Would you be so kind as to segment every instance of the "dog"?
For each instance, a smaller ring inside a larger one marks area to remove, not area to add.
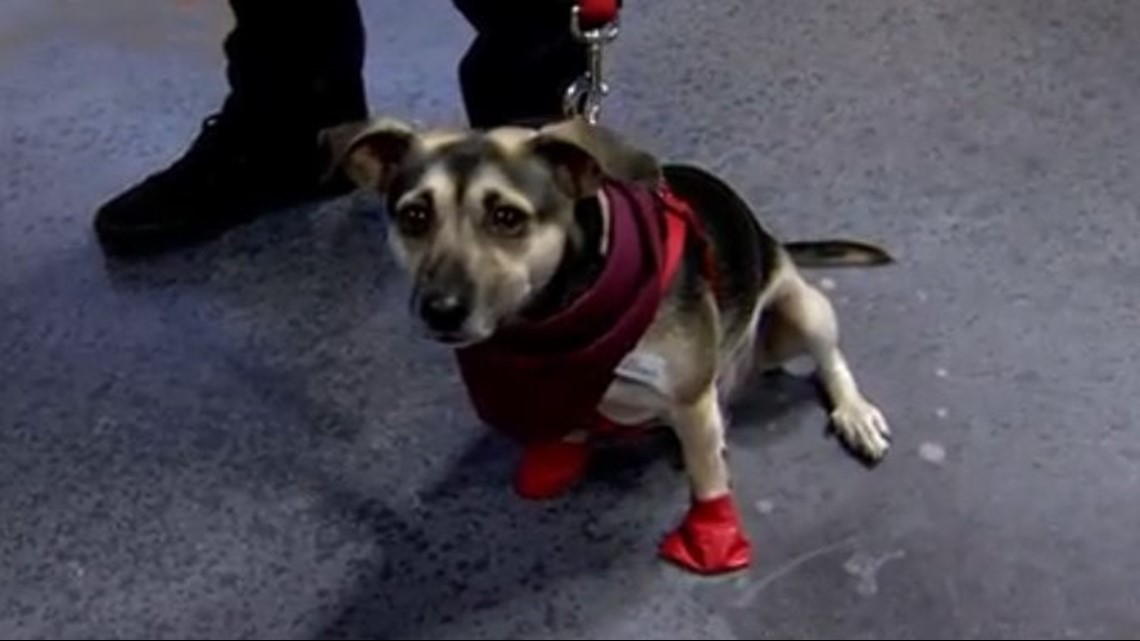
[[[801,268],[886,265],[894,261],[886,251],[868,243],[845,240],[780,243],[760,222],[749,205],[724,181],[696,165],[667,164],[605,127],[574,118],[544,126],[473,130],[421,129],[388,117],[327,130],[325,142],[335,149],[333,168],[384,199],[390,220],[389,246],[411,281],[411,311],[428,338],[454,349],[473,403],[483,421],[518,438],[525,446],[514,484],[521,495],[545,499],[565,491],[583,476],[592,437],[654,423],[670,425],[678,440],[692,500],[682,523],[662,540],[659,554],[683,568],[706,575],[748,567],[752,549],[735,507],[726,450],[724,409],[754,372],[773,369],[805,354],[814,361],[834,430],[847,446],[874,463],[890,449],[890,429],[881,411],[864,395],[840,346],[836,313],[826,295],[802,277]]]

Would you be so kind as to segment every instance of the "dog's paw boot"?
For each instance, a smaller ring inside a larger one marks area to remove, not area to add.
[[[690,571],[701,574],[716,574],[736,571],[749,565],[751,561],[751,545],[745,536],[743,527],[731,495],[727,495],[715,499],[693,502],[683,523],[663,540],[659,550],[662,557]]]
[[[559,441],[530,446],[525,449],[516,472],[514,485],[518,495],[531,500],[539,500],[552,498],[567,492],[582,479],[585,474],[590,454],[590,446],[586,443]]]

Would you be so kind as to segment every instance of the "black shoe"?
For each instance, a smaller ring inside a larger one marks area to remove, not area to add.
[[[342,178],[328,183],[321,181],[328,167],[315,139],[284,143],[285,136],[256,136],[223,113],[206,119],[200,134],[184,155],[169,167],[148,177],[103,205],[96,214],[94,225],[98,238],[108,253],[119,255],[149,254],[190,245],[212,239],[267,212],[308,201],[335,197],[349,192],[353,186]]]

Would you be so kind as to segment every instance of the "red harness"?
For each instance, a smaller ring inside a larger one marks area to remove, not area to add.
[[[635,347],[655,317],[662,298],[679,269],[690,233],[703,233],[690,207],[664,187],[656,191],[637,185],[610,182],[603,187],[610,205],[611,240],[606,262],[596,282],[567,308],[549,317],[504,328],[490,340],[456,351],[460,370],[475,411],[483,422],[523,444],[557,441],[574,430],[593,429],[605,424],[596,409],[614,379],[617,366]]]
[[[658,194],[662,202],[666,223],[664,262],[661,270],[660,287],[663,293],[667,291],[680,265],[686,243],[688,232],[691,227],[696,227],[698,222],[688,204],[676,197],[666,186],[661,189]]]

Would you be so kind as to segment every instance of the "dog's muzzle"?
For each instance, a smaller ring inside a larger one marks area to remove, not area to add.
[[[419,298],[418,313],[431,332],[441,340],[447,341],[453,339],[457,341],[462,340],[464,328],[471,314],[472,309],[469,301],[464,297],[455,293],[443,292],[426,292]]]

